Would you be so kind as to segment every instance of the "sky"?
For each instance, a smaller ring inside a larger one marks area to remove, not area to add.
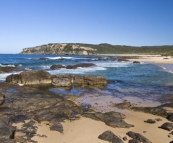
[[[115,45],[148,46],[146,45],[173,45],[173,0],[0,0],[0,53],[17,53],[21,52],[23,48],[31,47],[49,43],[87,43],[94,44],[107,43]]]

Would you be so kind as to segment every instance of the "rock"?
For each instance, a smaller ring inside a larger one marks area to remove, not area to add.
[[[5,95],[0,94],[0,105],[2,105],[5,101]]]
[[[107,141],[113,143],[123,143],[123,141],[111,131],[106,131],[97,137],[99,138],[99,139]]]
[[[126,135],[124,138],[123,136],[123,140],[126,141],[127,139]]]
[[[145,121],[144,122],[152,124],[156,123],[156,121],[152,119],[149,119]]]
[[[127,108],[128,109],[132,107],[131,103],[129,102],[125,102],[121,103],[113,104],[113,106],[114,106],[121,109]]]
[[[75,69],[79,67],[88,67],[95,66],[95,64],[89,63],[79,63],[81,64],[71,65],[66,66],[66,69]]]
[[[60,87],[67,87],[72,85],[72,75],[68,74],[64,74],[66,75],[57,75],[52,77],[52,85]]]
[[[130,139],[128,143],[141,143],[141,142],[135,139],[132,139],[131,141]]]
[[[168,120],[172,122],[173,122],[173,113],[170,113],[167,117]]]
[[[61,65],[52,65],[50,68],[50,69],[55,70],[56,69],[65,68],[65,66]]]
[[[14,128],[16,127],[14,127],[9,124],[8,123],[8,118],[4,117],[1,117],[0,120],[0,130],[1,128],[0,133],[0,142],[4,143],[8,142],[7,143],[13,142],[15,141],[11,139],[14,139],[14,134],[16,129]]]
[[[1,67],[0,69],[0,73],[6,73],[14,71],[21,71],[21,69],[14,67]]]
[[[53,122],[51,126],[50,125],[50,130],[59,131],[61,133],[63,133],[63,126],[59,123]]]
[[[10,119],[11,124],[12,123],[15,123],[26,122],[24,121],[30,119],[25,115],[17,115],[13,117]]]
[[[159,128],[170,131],[173,129],[173,123],[165,122],[167,123],[162,124]]]
[[[137,64],[141,64],[140,63],[139,61],[133,61],[133,63]]]
[[[87,85],[94,85],[103,84],[107,84],[107,79],[105,77],[101,76],[95,76],[89,75],[85,75],[84,78],[84,83]]]
[[[75,75],[73,78],[73,83],[76,84],[84,84],[84,78],[83,77],[79,75]]]
[[[6,77],[6,82],[11,83],[21,83],[21,78],[19,74],[13,74]]]
[[[127,135],[135,140],[138,140],[139,142],[146,143],[153,143],[147,139],[147,138],[142,135],[141,134],[130,131],[126,133],[128,134]]]
[[[47,72],[42,70],[34,71],[35,70],[32,70],[28,71],[24,71],[19,74],[21,79],[21,84],[29,85],[44,84],[51,84],[51,77],[50,73]]]
[[[49,58],[39,58],[39,60],[49,60]]]

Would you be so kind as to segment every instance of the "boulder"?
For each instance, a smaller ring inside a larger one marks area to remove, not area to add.
[[[65,68],[65,66],[61,65],[52,65],[50,68],[50,69],[55,70],[56,69]]]
[[[101,76],[95,76],[89,75],[85,75],[84,78],[84,83],[87,85],[92,85],[103,84],[107,84],[107,79],[105,77]]]
[[[1,95],[0,93],[0,105],[2,105],[5,101],[5,95]]]
[[[99,138],[99,139],[113,143],[123,143],[123,141],[111,131],[106,131],[97,137]]]
[[[35,70],[32,70],[28,71],[24,71],[19,74],[21,79],[21,83],[27,85],[46,84],[51,84],[51,77],[50,73],[47,72],[42,70],[34,71]]]
[[[162,124],[159,128],[170,131],[173,129],[173,123],[165,122],[167,123]]]
[[[52,85],[60,87],[67,87],[72,85],[72,75],[70,74],[66,74],[64,75],[57,75],[52,77]]]
[[[84,84],[84,78],[83,77],[79,75],[75,75],[73,78],[73,83],[76,84]]]
[[[138,140],[139,142],[146,143],[153,143],[147,139],[147,138],[142,135],[141,134],[130,131],[126,133],[128,134],[127,135],[135,140]]]
[[[0,69],[0,73],[6,73],[14,71],[21,71],[21,69],[14,67],[1,67]]]
[[[88,67],[95,66],[95,64],[89,63],[81,63],[79,64],[73,65],[69,65],[65,68],[68,69],[75,69],[79,67]]]
[[[141,143],[141,142],[135,139],[132,139],[131,141],[130,139],[128,143]]]
[[[145,121],[144,122],[151,124],[157,123],[156,122],[156,121],[152,119],[148,119]]]
[[[168,120],[172,122],[173,122],[173,113],[170,113],[167,117]]]
[[[21,79],[20,74],[13,74],[6,77],[6,82],[11,83],[21,83]]]

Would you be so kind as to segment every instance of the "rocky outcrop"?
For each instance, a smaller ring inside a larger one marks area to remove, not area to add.
[[[48,45],[44,45],[28,48],[24,48],[22,52],[20,53],[23,54],[78,54],[82,55],[95,54],[97,53],[97,49],[94,49],[94,48],[82,45],[74,44],[46,44]]]
[[[103,84],[107,84],[107,79],[105,77],[101,76],[95,76],[89,75],[85,75],[84,78],[84,83],[87,85],[92,85]]]
[[[97,137],[99,138],[99,139],[110,142],[111,143],[123,143],[123,141],[111,131],[106,131]]]
[[[52,83],[54,86],[63,87],[67,87],[72,85],[72,75],[68,74],[64,74],[66,75],[57,75],[52,77]]]
[[[84,78],[83,77],[79,75],[75,75],[73,78],[73,83],[78,85],[83,84],[84,84]]]
[[[32,70],[28,71],[24,71],[19,74],[13,75],[14,74],[7,76],[6,81],[6,82],[13,83],[19,83],[27,85],[45,84],[51,84],[51,76],[48,72],[41,70],[37,71]]]
[[[130,131],[127,133],[127,135],[135,140],[136,140],[143,143],[153,143],[147,139],[147,138],[142,135],[141,134]]]

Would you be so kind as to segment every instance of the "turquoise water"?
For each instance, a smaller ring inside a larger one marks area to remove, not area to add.
[[[106,87],[100,90],[105,90],[110,92],[110,95],[121,97],[124,96],[136,96],[138,97],[156,99],[157,97],[169,95],[173,94],[173,88],[170,88],[170,86],[173,86],[173,73],[167,71],[160,66],[147,63],[138,64],[134,64],[131,62],[117,62],[117,57],[106,57],[100,60],[95,56],[85,56],[63,55],[64,56],[58,55],[32,55],[10,54],[0,54],[0,67],[9,66],[13,66],[21,68],[23,70],[27,69],[41,70],[45,70],[51,73],[52,75],[69,73],[74,75],[75,74],[86,75],[84,74],[98,75],[102,75],[112,82]],[[77,63],[93,63],[97,66],[86,68],[68,69],[50,70],[50,66],[54,64],[69,65],[79,64]],[[11,73],[6,74],[0,74],[0,81],[4,81],[6,77]],[[60,89],[59,92],[76,92],[74,87],[72,91],[68,91]],[[39,58],[48,58],[48,60],[39,60]],[[61,58],[65,58],[65,60],[60,60]],[[18,72],[13,72],[16,73]]]

